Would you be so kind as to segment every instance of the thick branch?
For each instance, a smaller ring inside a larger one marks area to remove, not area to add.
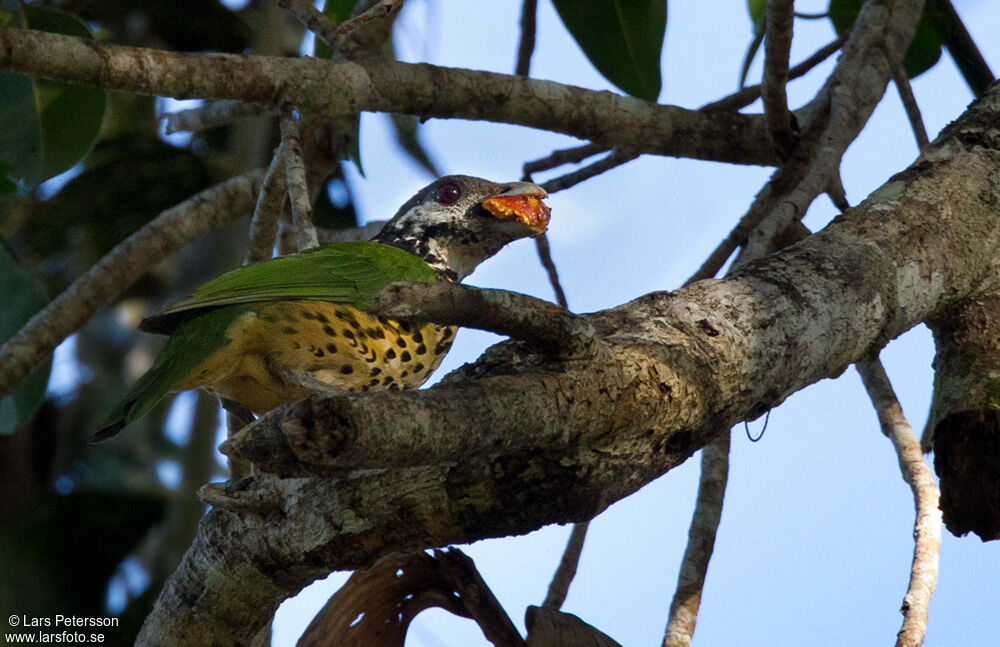
[[[563,361],[536,354],[522,343],[502,343],[431,390],[396,394],[375,393],[309,400],[288,410],[283,424],[310,428],[314,436],[379,434],[395,452],[393,464],[415,466],[342,474],[332,478],[259,479],[215,489],[214,506],[178,572],[169,581],[143,631],[144,638],[187,644],[235,644],[260,627],[280,600],[329,570],[355,568],[390,553],[529,531],[545,524],[585,520],[664,473],[740,420],[753,419],[810,383],[840,374],[847,366],[923,320],[940,314],[978,289],[1000,244],[1000,143],[994,126],[1000,119],[999,87],[943,132],[916,163],[819,233],[719,281],[702,281],[674,293],[653,293],[613,309],[585,316],[609,351],[591,359]],[[264,515],[227,513],[223,508],[252,508],[255,501],[269,501],[276,509]],[[414,432],[431,441],[448,452],[415,446]]]
[[[217,54],[187,54],[110,45],[97,41],[35,31],[0,27],[0,67],[38,76],[120,90],[181,98],[233,99],[254,103],[292,102],[301,111],[334,116],[361,111],[393,112],[431,117],[452,117],[523,125],[558,132],[631,151],[748,164],[775,164],[760,117],[703,112],[662,105],[616,94],[509,75],[434,66],[383,61],[334,62],[313,58],[287,58]]]
[[[414,398],[408,427],[406,449],[395,446],[399,430],[393,426],[385,427],[388,437],[373,429],[359,435],[350,424],[341,425],[335,433],[314,434],[315,422],[328,416],[343,417],[344,413],[332,413],[351,409],[363,416],[368,401],[346,393],[332,401],[308,400],[291,405],[298,412],[289,417],[310,422],[284,424],[286,411],[282,410],[265,414],[258,423],[231,437],[221,448],[228,455],[247,459],[263,469],[280,474],[328,474],[332,468],[380,467],[393,464],[407,465],[462,458],[476,453],[483,442],[497,449],[502,446],[545,442],[543,431],[530,424],[520,424],[514,430],[499,424],[473,437],[441,436],[437,425],[427,425],[418,412],[424,405]],[[540,350],[554,355],[560,361],[590,357],[601,353],[593,344],[595,330],[587,321],[555,305],[524,295],[498,290],[479,289],[446,282],[433,283],[395,283],[383,290],[369,311],[389,318],[460,325],[485,329],[527,340]],[[542,396],[559,397],[545,379],[532,387]],[[397,393],[382,393],[389,401],[397,399]],[[409,393],[399,397],[411,397],[417,394]]]
[[[571,357],[588,353],[595,334],[593,328],[583,319],[553,304],[525,295],[501,290],[476,288],[448,282],[426,283],[411,283],[401,282],[390,285],[381,292],[370,311],[390,318],[450,324],[482,329],[530,341],[544,351],[558,354],[562,357]]]

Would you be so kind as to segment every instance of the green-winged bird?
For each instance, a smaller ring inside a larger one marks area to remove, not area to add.
[[[452,345],[454,327],[394,321],[365,312],[381,289],[395,281],[460,281],[512,240],[544,233],[549,221],[549,208],[540,201],[547,195],[540,186],[524,182],[500,184],[473,177],[453,175],[441,178],[413,195],[371,241],[335,243],[236,269],[202,285],[189,296],[139,323],[140,330],[171,335],[150,369],[141,376],[93,437],[97,442],[112,437],[126,425],[146,414],[167,392],[201,388],[225,401],[234,402],[258,414],[316,392],[414,389],[424,383]]]

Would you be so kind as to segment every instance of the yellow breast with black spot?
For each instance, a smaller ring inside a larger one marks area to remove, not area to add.
[[[426,381],[451,346],[456,328],[433,324],[415,325],[373,316],[351,306],[318,301],[265,303],[239,317],[227,331],[230,342],[203,362],[174,388],[180,390],[202,387],[216,395],[242,404],[257,413],[306,397],[311,392],[302,381],[315,380],[348,391],[393,390],[417,388]]]

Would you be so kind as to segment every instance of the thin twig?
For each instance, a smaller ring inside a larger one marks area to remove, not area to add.
[[[730,434],[727,430],[702,449],[701,474],[695,509],[689,531],[688,541],[679,574],[663,642],[663,647],[686,647],[690,644],[696,624],[706,573],[713,551],[718,527],[720,522],[728,476],[730,441]]]
[[[568,309],[568,302],[560,282],[557,270],[553,261],[547,236],[544,232],[543,234],[535,238],[536,248],[541,264],[546,271],[551,285],[554,291],[557,303],[564,308]]]
[[[575,164],[600,153],[611,149],[607,146],[591,143],[580,146],[557,150],[545,157],[523,164],[523,179],[531,182],[531,174],[555,168],[567,164]]]
[[[924,461],[920,445],[904,414],[881,362],[876,360],[859,362],[855,365],[877,412],[882,431],[891,441],[897,454],[903,478],[912,490],[916,511],[914,530],[915,543],[908,587],[901,609],[904,616],[902,626],[897,636],[896,647],[917,647],[922,644],[926,631],[929,603],[935,589],[938,571],[942,516],[939,506],[940,494],[933,475]]]
[[[551,194],[574,186],[634,159],[639,155],[635,153],[628,153],[615,149],[607,156],[585,167],[548,181],[541,185],[544,190]]]
[[[521,34],[515,68],[515,74],[523,76],[529,76],[531,58],[535,47],[537,8],[537,0],[523,0],[520,26]]]
[[[784,160],[788,158],[794,145],[793,118],[788,108],[786,89],[789,73],[788,67],[793,28],[793,0],[767,0],[765,51],[762,90],[765,120],[773,148],[780,159]]]
[[[705,111],[720,110],[739,110],[751,104],[761,97],[762,88],[760,84],[745,87],[735,93],[711,103],[705,105],[700,109]],[[841,36],[821,48],[798,64],[788,70],[788,80],[793,80],[803,76],[839,50],[844,42],[846,36]]]
[[[546,597],[542,605],[544,607],[558,610],[565,601],[571,583],[576,573],[589,525],[589,521],[574,524],[562,557],[550,583]]]
[[[285,172],[296,244],[298,250],[304,250],[318,246],[318,237],[311,216],[311,209],[302,154],[301,133],[291,104],[286,103],[281,106],[280,113],[281,136],[284,147]]]
[[[276,113],[272,107],[233,100],[208,101],[202,106],[161,115],[160,118],[164,120],[166,134],[188,131],[199,131],[214,127],[226,125],[238,120]]]
[[[337,40],[338,33],[337,26],[321,11],[316,8],[313,2],[306,0],[275,0],[278,6],[289,11],[304,27],[313,33],[333,50],[335,58],[339,50],[339,44]]]
[[[922,152],[929,144],[929,140],[919,107],[917,103],[907,76],[900,62],[889,61],[893,79],[906,113],[919,149]]]
[[[357,2],[351,17],[337,26],[337,48],[349,59],[357,60],[362,57],[376,55],[384,42],[389,38],[394,21],[402,7],[403,0],[374,0],[370,2]]]
[[[274,247],[279,216],[286,203],[287,189],[284,156],[284,144],[280,144],[276,150],[261,185],[250,227],[250,243],[245,260],[245,265],[262,261],[271,257]]]

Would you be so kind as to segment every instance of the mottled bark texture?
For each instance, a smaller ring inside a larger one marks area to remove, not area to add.
[[[1000,404],[1000,289],[995,279],[990,289],[975,298],[964,302],[952,311],[930,322],[936,340],[935,379],[931,412],[924,432],[923,445],[925,451],[935,450],[935,469],[941,481],[941,505],[946,526],[955,536],[973,532],[985,541],[1000,538]]]
[[[336,116],[362,111],[392,112],[430,117],[448,117],[516,124],[562,133],[624,150],[738,163],[771,165],[776,162],[760,116],[691,110],[649,102],[605,91],[594,91],[553,82],[472,70],[374,60],[360,62],[334,62],[310,57],[296,58],[221,54],[188,54],[111,45],[103,42],[29,30],[0,27],[0,67],[43,77],[113,89],[181,98],[229,99],[272,105],[285,100],[303,112]]]
[[[723,280],[700,282],[673,293],[653,293],[618,307],[582,317],[596,332],[590,355],[570,359],[534,352],[526,342],[501,343],[433,389],[405,394],[354,394],[332,399],[311,399],[259,420],[280,438],[283,428],[311,428],[315,434],[381,435],[394,469],[343,470],[329,477],[281,478],[272,474],[204,490],[213,506],[180,568],[167,584],[139,639],[146,644],[237,644],[255,632],[281,600],[330,570],[358,568],[387,554],[527,532],[543,525],[585,520],[672,468],[737,421],[755,418],[804,386],[839,373],[919,322],[942,315],[978,294],[1000,241],[1000,88],[996,88],[952,125],[912,166],[822,231]]]

